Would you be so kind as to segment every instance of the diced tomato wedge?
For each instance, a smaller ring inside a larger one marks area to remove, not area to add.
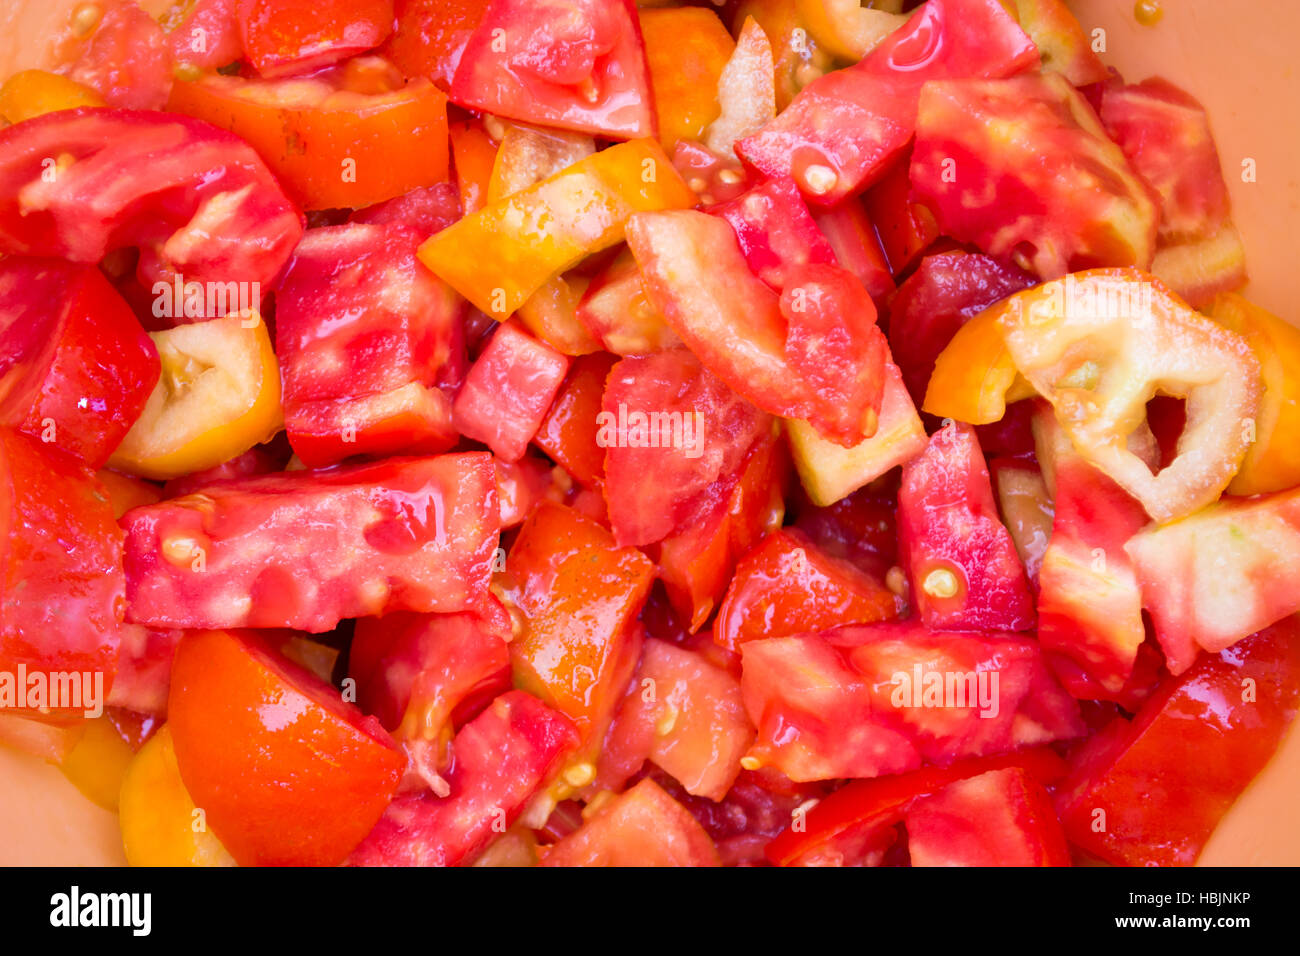
[[[577,830],[546,851],[540,864],[544,866],[601,866],[605,867],[692,866],[718,866],[720,861],[713,841],[692,815],[652,780],[645,779],[601,808]]]
[[[1035,621],[1034,606],[1024,569],[1011,538],[999,518],[984,458],[972,427],[955,421],[934,434],[923,454],[904,466],[898,513],[900,548],[911,584],[910,595],[927,626],[1015,631],[1032,629]]]
[[[596,275],[585,291],[576,312],[578,319],[600,342],[605,349],[619,355],[640,355],[664,350],[678,346],[681,342],[647,296],[640,271],[630,250],[624,249],[606,268]]]
[[[894,361],[899,365],[914,401],[919,405],[925,400],[926,391],[936,360],[960,328],[975,315],[1009,295],[1033,284],[1033,278],[1017,268],[1005,266],[986,256],[961,252],[927,255],[908,279],[900,285],[889,305],[889,344]]]
[[[500,457],[508,461],[516,461],[523,456],[531,439],[537,434],[564,380],[569,367],[569,359],[508,322],[500,326],[468,373],[453,406],[455,427],[462,435],[484,442]]]
[[[239,0],[196,0],[176,5],[162,21],[177,73],[182,74],[194,70],[215,70],[240,60],[244,55],[243,42],[238,15]]]
[[[95,8],[101,15],[92,32],[79,38],[75,31],[58,44],[58,57],[68,64],[65,68],[72,79],[98,92],[109,106],[131,109],[152,110],[163,108],[172,82],[172,57],[169,41],[157,21],[134,0],[108,0]]]
[[[196,805],[202,806],[214,833],[242,865],[334,865],[340,863],[378,821],[398,785],[405,758],[377,722],[343,700],[333,687],[272,651],[264,639],[253,632],[196,631],[186,634],[176,651],[168,709],[170,726],[181,776]]]
[[[1046,789],[1024,770],[1015,767],[987,772],[952,783],[937,794],[920,799],[904,815],[912,866],[1070,866],[1071,860],[1065,837]]]
[[[605,449],[605,494],[614,534],[622,544],[651,544],[689,525],[732,487],[745,454],[771,426],[771,419],[737,395],[699,363],[691,352],[681,348],[644,357],[622,359],[608,374],[596,442]]]
[[[564,468],[573,479],[588,488],[598,488],[603,479],[605,450],[598,444],[598,419],[606,380],[617,359],[608,353],[601,352],[577,358],[572,362],[570,370],[533,439],[533,443]]]
[[[943,233],[973,244],[1001,261],[1021,264],[1049,280],[1073,270],[1110,266],[1148,266],[1153,254],[1159,212],[1146,186],[1108,136],[1085,98],[1056,72],[1005,79],[930,83],[921,93],[910,172],[914,198],[931,208]]]
[[[16,676],[21,666],[31,674],[73,671],[102,674],[104,694],[110,692],[119,651],[119,629],[123,610],[122,534],[115,521],[107,493],[89,469],[60,452],[7,427],[0,427],[0,569],[0,671]],[[83,689],[83,710],[94,710],[93,702],[84,698],[96,688]],[[70,704],[58,704],[50,709],[73,709]]]
[[[792,180],[784,178],[770,180],[733,201],[712,207],[711,213],[725,219],[732,227],[751,271],[779,294],[791,283],[798,268],[810,263],[837,264],[835,252],[817,225]]]
[[[466,45],[451,87],[451,97],[458,105],[530,123],[594,133],[614,139],[632,139],[657,135],[650,78],[638,18],[633,0],[493,0]]]
[[[354,455],[439,453],[454,446],[456,439],[450,398],[436,387],[436,374],[449,357],[454,324],[460,322],[461,298],[416,260],[417,234],[406,226],[355,223],[310,230],[298,247],[277,292],[276,345],[283,376],[285,423],[294,452],[309,468],[332,464]]]
[[[307,74],[378,46],[392,33],[394,21],[394,0],[239,0],[238,17],[245,52],[259,74],[268,78]]]
[[[1053,500],[1039,465],[1033,458],[996,457],[988,461],[991,482],[996,494],[1001,518],[1012,539],[1032,587],[1037,590],[1040,570],[1053,530]]]
[[[846,560],[825,553],[805,534],[796,528],[784,528],[770,534],[738,564],[714,625],[714,641],[733,652],[747,641],[819,631],[850,623],[872,623],[899,616],[902,602],[881,583]]]
[[[450,796],[438,798],[429,793],[398,797],[348,861],[353,866],[454,866],[470,862],[493,838],[509,829],[529,799],[575,745],[578,737],[570,721],[523,691],[512,691],[497,698],[486,710],[460,730],[453,741],[454,763],[449,775]]]
[[[999,0],[931,0],[854,66],[828,74],[810,83],[772,123],[736,144],[743,161],[769,177],[790,175],[810,201],[831,207],[871,183],[889,161],[904,148],[914,132],[921,86],[928,81],[949,78],[1009,76],[1038,66],[1039,58],[1033,43]]]
[[[1193,307],[1199,309],[1206,309],[1219,294],[1240,290],[1248,281],[1244,244],[1238,231],[1229,221],[1212,235],[1204,239],[1158,246],[1150,270]]]
[[[1044,71],[1060,72],[1073,86],[1082,87],[1108,80],[1109,72],[1093,47],[1094,39],[1081,25],[1064,0],[1013,0],[1021,27],[1028,33],[1038,50]]]
[[[895,279],[902,276],[923,252],[939,239],[939,229],[933,214],[928,208],[912,200],[910,176],[911,147],[887,165],[875,184],[863,194],[863,204],[875,228],[888,265]]]
[[[707,149],[729,160],[736,156],[735,144],[738,140],[759,130],[776,116],[778,97],[776,70],[771,40],[756,20],[747,16],[736,20],[738,27],[735,47],[718,78],[717,95],[720,115],[709,125],[702,138]]]
[[[799,510],[795,526],[810,537],[817,547],[829,555],[845,560],[881,581],[897,562],[896,492],[897,482],[885,478],[824,507],[804,507]]]
[[[499,527],[495,472],[489,454],[469,453],[417,459],[393,459],[379,464],[243,478],[214,485],[190,496],[136,509],[126,515],[129,618],[137,623],[166,627],[291,627],[314,632],[328,631],[343,619],[399,610],[451,613],[479,606],[485,598]]]
[[[102,469],[94,473],[107,492],[115,519],[120,519],[123,514],[135,507],[155,503],[164,497],[174,496],[165,493],[165,488],[160,488],[154,483],[107,469]]]
[[[894,290],[895,286],[889,265],[874,226],[861,203],[855,200],[842,203],[834,208],[816,213],[813,217],[817,227],[831,245],[837,262],[855,276],[878,305]]]
[[[160,375],[158,352],[127,305],[96,267],[54,260],[11,257],[0,263],[0,337],[6,344],[0,359],[0,421],[48,444],[53,444],[97,468],[103,465],[139,415]]]
[[[1086,743],[1071,759],[1071,773],[1058,790],[1057,807],[1070,842],[1090,854],[1117,865],[1191,865],[1225,812],[1270,758],[1294,717],[1300,692],[1300,629],[1294,616],[1216,655],[1207,655],[1181,677],[1167,681],[1140,709],[1131,722],[1119,718]]]
[[[716,13],[698,6],[637,11],[644,42],[661,144],[670,153],[679,139],[698,140],[720,113],[717,88],[719,78],[734,50],[735,43]]]
[[[381,50],[407,77],[426,77],[444,91],[448,91],[466,44],[479,23],[487,7],[487,0],[397,0],[394,4],[396,20],[394,31]]]
[[[822,799],[789,825],[767,846],[766,855],[775,865],[796,865],[824,845],[852,831],[891,825],[901,820],[907,808],[918,799],[937,792],[957,781],[992,771],[1012,767],[1023,768],[1040,783],[1051,786],[1062,779],[1067,769],[1064,761],[1049,747],[1036,747],[1006,754],[960,760],[945,767],[926,767],[907,774],[851,782]]]
[[[176,648],[185,632],[179,630],[148,628],[124,623],[120,630],[120,647],[116,671],[111,690],[106,699],[107,706],[123,709],[137,714],[162,715],[166,713],[172,666]]]
[[[450,183],[438,183],[428,187],[420,187],[396,197],[358,210],[349,217],[350,222],[397,225],[412,229],[423,238],[436,233],[456,222],[462,217],[461,199],[457,187]]]
[[[478,121],[463,121],[450,123],[449,134],[457,184],[465,214],[470,215],[479,211],[487,202],[487,192],[497,151],[497,144]]]
[[[672,154],[672,161],[675,168],[696,196],[700,207],[706,209],[718,204],[736,199],[755,184],[754,178],[746,171],[732,153],[721,154],[700,143],[684,140],[679,140]]]
[[[276,277],[302,234],[302,219],[256,152],[235,136],[199,121],[167,113],[79,108],[47,114],[0,132],[0,253],[61,257],[79,263],[97,263],[110,251],[127,246],[141,247],[138,276],[146,288],[181,277],[185,282],[217,283],[228,295],[234,281],[258,290]],[[48,176],[51,159],[64,163],[57,176]]]

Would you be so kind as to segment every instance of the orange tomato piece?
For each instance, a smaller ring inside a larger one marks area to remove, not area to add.
[[[129,766],[135,757],[135,752],[106,715],[87,721],[84,732],[60,765],[62,772],[84,795],[97,805],[113,811],[118,810],[119,794]]]
[[[11,76],[0,88],[0,116],[14,124],[51,112],[86,106],[104,106],[104,100],[92,89],[68,77],[42,70],[24,70]]]
[[[698,7],[640,10],[639,16],[658,118],[660,144],[670,153],[679,139],[699,140],[707,127],[720,113],[717,92],[718,80],[735,47],[735,43],[714,11]]]

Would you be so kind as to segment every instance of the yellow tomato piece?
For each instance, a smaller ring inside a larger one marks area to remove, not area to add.
[[[472,865],[476,867],[525,867],[534,866],[538,863],[537,841],[532,831],[519,825],[507,831],[490,844],[475,860]]]
[[[43,719],[0,712],[0,745],[35,756],[50,763],[59,764],[70,754],[82,736],[89,721],[82,718],[70,719]]]
[[[127,862],[134,866],[235,866],[235,861],[213,833],[207,829],[204,816],[198,812],[180,777],[169,728],[164,724],[142,748],[129,767],[121,788],[119,805],[120,823]]]
[[[158,486],[135,477],[107,469],[102,469],[95,475],[108,492],[115,519],[119,519],[128,511],[136,507],[155,503],[162,498],[162,490]]]
[[[720,113],[717,91],[720,76],[736,45],[715,12],[699,7],[682,7],[659,10],[642,10],[639,15],[658,118],[660,143],[670,153],[679,139],[700,140],[705,129]]]
[[[578,356],[600,351],[602,346],[577,316],[577,308],[590,283],[590,279],[575,275],[556,277],[548,281],[519,308],[516,316],[530,332],[565,355]]]
[[[798,0],[797,9],[808,31],[817,42],[831,54],[841,59],[855,61],[860,60],[891,33],[906,21],[907,15],[900,13],[901,3],[896,0],[883,0],[864,7],[858,0]]]
[[[497,203],[503,199],[550,177],[596,152],[595,139],[580,133],[534,129],[526,126],[512,125],[507,129],[495,154],[486,199],[488,204]]]
[[[87,721],[84,732],[59,767],[66,777],[88,798],[97,805],[109,810],[117,810],[120,790],[129,766],[133,761],[135,754],[110,720],[103,716]]]
[[[0,114],[12,125],[47,113],[87,106],[105,106],[104,100],[94,90],[65,76],[34,68],[14,74],[0,88]]]
[[[1034,396],[1034,390],[1018,372],[1004,343],[996,306],[979,314],[963,325],[937,359],[923,403],[923,410],[930,414],[971,424],[988,424],[1002,420],[1008,403]]]
[[[1228,488],[1229,494],[1246,496],[1283,490],[1300,485],[1300,370],[1300,329],[1232,292],[1216,297],[1211,309],[1212,318],[1247,340],[1259,361],[1264,388],[1256,418],[1255,435],[1240,469]]]
[[[112,468],[148,478],[167,479],[214,467],[273,437],[283,426],[279,368],[265,324],[257,314],[244,312],[151,333],[160,357],[162,374],[142,413],[108,463]]]
[[[502,319],[512,314],[552,277],[578,264],[584,257],[622,242],[627,219],[635,212],[690,208],[697,200],[656,141],[643,139],[615,145],[576,163],[544,181],[487,206],[428,239],[418,251],[423,263],[488,315]]]

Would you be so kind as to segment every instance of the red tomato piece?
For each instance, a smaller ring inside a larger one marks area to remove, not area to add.
[[[237,11],[240,0],[197,0],[178,9],[184,17],[177,22],[163,21],[168,31],[168,42],[177,71],[188,69],[215,70],[241,60],[244,54],[243,43]]]
[[[89,469],[67,456],[9,428],[0,429],[0,569],[0,671],[13,675],[20,666],[35,674],[68,671],[103,674],[103,692],[110,692],[119,651],[119,631],[123,608],[122,534],[114,518],[107,493]]]
[[[126,532],[129,618],[137,623],[166,627],[289,627],[315,632],[329,631],[342,619],[399,610],[452,613],[480,606],[485,597],[498,537],[497,485],[491,457],[480,452],[427,458],[395,459],[376,464],[244,478],[209,486],[200,493],[136,509],[122,518]]]
[[[829,73],[807,85],[774,121],[735,145],[744,162],[768,177],[791,176],[809,201],[831,207],[871,183],[889,161],[903,149],[914,132],[921,88],[927,81],[948,78],[1009,76],[1038,66],[1039,58],[1034,44],[999,0],[932,0],[852,67]]]
[[[986,256],[961,252],[927,255],[911,276],[900,285],[890,304],[889,344],[894,361],[900,367],[909,391],[918,407],[923,403],[927,386],[937,358],[960,328],[975,315],[1004,298],[1033,284],[1033,277],[1014,267],[1004,266]]]
[[[837,262],[855,276],[878,305],[894,290],[895,286],[889,265],[873,224],[861,203],[855,200],[845,202],[831,209],[818,212],[813,217],[817,227],[831,245]]]
[[[349,653],[348,673],[357,683],[357,703],[366,713],[373,714],[385,728],[406,740],[442,741],[450,738],[452,715],[458,705],[487,683],[495,685],[502,672],[509,669],[508,641],[511,635],[509,617],[497,601],[488,601],[482,613],[426,614],[398,612],[379,618],[368,617],[358,620]]]
[[[515,461],[522,457],[529,443],[538,432],[564,380],[570,364],[570,359],[510,323],[498,327],[488,344],[469,371],[453,405],[454,423],[463,435],[486,443],[502,460]]]
[[[734,200],[714,207],[709,212],[726,220],[734,230],[741,250],[752,272],[779,294],[790,285],[798,268],[809,263],[837,264],[835,252],[815,222],[792,179],[772,179]]]
[[[714,842],[692,815],[652,780],[645,779],[613,800],[589,819],[577,830],[547,850],[541,862],[542,866],[600,866],[605,867],[716,866],[720,863]]]
[[[427,77],[443,90],[448,92],[468,40],[478,25],[488,5],[487,0],[395,0],[396,23],[394,31],[381,51],[408,77]]]
[[[416,231],[422,239],[441,231],[462,217],[461,199],[457,187],[450,183],[439,183],[426,187],[419,187],[388,200],[355,211],[348,219],[352,222],[379,224],[393,224],[408,227]]]
[[[123,624],[120,630],[120,650],[111,691],[106,700],[108,706],[123,709],[137,714],[166,715],[172,666],[176,648],[184,633],[180,630],[147,628],[137,625]]]
[[[578,742],[573,722],[522,691],[512,691],[498,697],[488,708],[461,729],[453,741],[454,762],[448,776],[450,795],[439,799],[430,793],[401,796],[394,800],[373,830],[349,858],[351,866],[454,866],[469,862],[494,838],[514,823],[525,804]]]
[[[400,781],[405,758],[377,722],[343,700],[336,689],[273,651],[264,638],[253,632],[194,631],[185,635],[176,651],[168,710],[177,763],[184,785],[225,847],[243,865],[337,865],[362,840],[382,815]]]
[[[728,388],[684,348],[647,356],[620,360],[609,373],[598,421],[597,443],[605,449],[605,496],[614,533],[621,544],[644,545],[658,541],[691,524],[734,486],[742,460],[757,440],[771,428],[770,419]]]
[[[97,268],[50,259],[11,258],[0,261],[0,337],[6,344],[0,359],[0,421],[83,459],[91,468],[101,468],[140,414],[161,373],[157,350],[130,309]]]
[[[952,783],[937,794],[918,800],[904,815],[912,866],[1070,866],[1071,860],[1066,840],[1047,791],[1021,767],[991,771]]]
[[[882,580],[897,562],[896,481],[893,488],[871,484],[826,507],[810,507],[800,510],[796,522],[797,528],[810,537],[816,546],[830,556],[847,561],[873,577]]]
[[[954,782],[991,771],[1011,767],[1023,768],[1038,782],[1049,786],[1058,782],[1066,773],[1065,762],[1050,748],[1040,747],[1000,755],[959,760],[946,767],[927,767],[906,774],[851,782],[825,797],[790,824],[767,846],[766,855],[775,865],[795,865],[815,854],[826,845],[853,831],[893,825],[902,819],[907,808],[920,798],[938,792]]]
[[[166,102],[172,82],[172,57],[169,42],[158,22],[132,0],[109,0],[100,7],[102,14],[94,31],[83,39],[69,38],[60,45],[60,57],[68,62],[67,73],[72,79],[98,92],[109,106],[129,109],[160,110]]]
[[[619,140],[657,136],[649,72],[635,4],[630,0],[493,0],[464,49],[451,88],[451,98],[457,105],[539,125],[588,132]]]
[[[430,454],[449,450],[457,440],[450,397],[437,387],[437,372],[449,358],[453,327],[460,322],[463,300],[416,259],[416,249],[422,237],[414,229],[402,225],[353,223],[310,230],[300,243],[277,290],[276,347],[282,370],[285,424],[292,448],[308,468],[333,464],[353,455]]]
[[[1011,538],[999,518],[984,458],[972,426],[954,422],[932,435],[925,452],[904,466],[898,513],[900,549],[908,573],[912,601],[928,627],[1017,631],[1033,629],[1035,621],[1034,606],[1025,571]]]
[[[747,641],[819,631],[850,623],[871,623],[899,616],[902,603],[882,583],[847,561],[823,552],[811,538],[796,528],[784,528],[769,535],[738,564],[714,625],[714,641],[730,650],[737,650]]]
[[[260,75],[267,77],[280,77],[309,73],[379,46],[392,31],[394,22],[394,0],[239,0],[238,19],[245,52]]]
[[[533,438],[534,444],[565,469],[574,480],[588,488],[599,488],[604,476],[605,450],[598,445],[598,419],[607,378],[617,359],[608,353],[598,352],[574,359],[559,392]]]
[[[934,212],[942,233],[972,243],[1001,261],[1026,265],[1044,280],[1096,266],[1148,266],[1154,253],[1158,211],[1148,189],[1107,134],[1086,99],[1057,72],[995,80],[928,83],[921,95],[910,172],[914,197]]]
[[[874,185],[863,194],[863,204],[875,228],[891,272],[895,278],[905,273],[922,253],[940,238],[938,225],[932,212],[926,207],[912,200],[910,177],[911,147],[887,165]]]
[[[681,342],[647,296],[640,271],[630,251],[625,248],[613,261],[594,277],[584,293],[576,312],[577,319],[609,351],[619,355],[642,355],[677,347]]]
[[[255,446],[244,453],[212,468],[167,481],[164,485],[162,494],[136,504],[151,504],[162,498],[178,498],[194,493],[211,484],[232,479],[281,471],[292,456],[288,447],[281,449],[275,446],[282,443],[278,441],[273,444]]]
[[[1069,841],[1089,854],[1116,865],[1191,865],[1225,812],[1270,758],[1295,715],[1300,691],[1300,629],[1294,616],[1218,654],[1203,656],[1190,671],[1166,683],[1144,703],[1132,721],[1117,719],[1071,757],[1071,773],[1058,790],[1057,807]]]
[[[148,288],[158,281],[208,282],[224,303],[235,300],[237,288],[260,290],[277,276],[302,234],[303,220],[258,155],[237,137],[196,120],[165,113],[91,109],[54,112],[0,131],[0,253],[59,257],[82,263],[97,263],[112,249],[140,246],[139,279]],[[49,175],[51,157],[65,164],[56,176]]]
[[[735,157],[734,152],[724,156],[697,142],[686,140],[679,140],[672,154],[672,162],[679,174],[699,199],[701,208],[707,209],[717,204],[731,201],[743,194],[755,184],[754,179]]]

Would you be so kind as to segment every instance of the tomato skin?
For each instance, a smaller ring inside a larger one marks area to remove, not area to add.
[[[889,342],[892,356],[902,371],[910,394],[919,406],[924,400],[935,361],[963,325],[978,313],[1009,295],[1031,285],[1034,278],[1017,268],[1004,266],[987,256],[960,252],[925,255],[915,271],[899,287],[890,304]]]
[[[714,628],[714,641],[734,652],[746,641],[818,631],[849,623],[871,623],[896,617],[901,611],[901,601],[882,584],[847,561],[832,556],[822,551],[811,538],[795,528],[784,528],[770,534],[740,561],[718,612]]]
[[[1294,616],[1216,655],[1205,655],[1181,677],[1170,679],[1144,703],[1131,722],[1118,718],[1071,757],[1071,773],[1058,789],[1057,807],[1069,841],[1089,854],[1116,865],[1191,865],[1225,812],[1268,761],[1295,715],[1300,687],[1300,631]],[[1243,704],[1241,691],[1249,679],[1257,689],[1257,698]],[[1097,809],[1105,811],[1106,829],[1097,832],[1092,823]]]
[[[452,613],[475,607],[485,598],[499,527],[496,475],[489,454],[466,453],[427,458],[391,459],[375,464],[243,478],[209,486],[194,495],[136,509],[126,515],[129,616],[133,622],[166,627],[289,627],[318,633],[332,629],[341,619],[399,610]]]
[[[110,692],[119,652],[119,632],[124,606],[122,534],[114,519],[108,494],[89,469],[69,457],[5,426],[0,428],[0,565],[0,669],[13,674],[23,665],[31,672],[76,671],[102,673],[104,693]]]
[[[647,356],[621,359],[608,374],[598,424],[597,443],[605,448],[605,494],[612,529],[620,544],[645,545],[659,541],[676,531],[688,527],[733,486],[745,455],[771,426],[770,418],[737,395],[703,366],[688,349],[680,348]]]
[[[648,777],[619,796],[589,819],[577,830],[546,851],[541,866],[718,866],[719,858],[713,841],[691,814]]]
[[[466,44],[480,21],[488,5],[487,0],[397,0],[394,4],[396,20],[395,30],[381,50],[407,77],[423,76],[429,79],[445,92],[449,90]]]
[[[396,789],[405,763],[403,755],[376,721],[342,700],[337,690],[279,655],[256,632],[190,631],[177,648],[167,711],[180,775],[195,804],[204,808],[213,831],[241,865],[335,865],[342,861],[380,817]]]
[[[437,387],[437,372],[449,359],[454,325],[461,320],[462,304],[458,296],[418,262],[415,251],[420,238],[413,228],[397,224],[354,223],[311,230],[298,247],[277,291],[276,346],[284,383],[285,422],[291,446],[308,468],[329,465],[354,455],[443,453],[456,443],[450,397]]]
[[[0,250],[7,254],[54,256],[85,263],[99,262],[109,250],[134,245],[143,249],[137,274],[146,287],[182,274],[186,282],[253,282],[270,285],[302,233],[302,219],[258,156],[240,140],[207,124],[167,113],[84,108],[47,114],[0,132]],[[44,158],[66,154],[77,160],[51,183],[40,182]],[[198,242],[196,230],[219,232],[223,240]],[[93,219],[87,216],[88,195],[100,196]],[[113,180],[115,189],[104,197],[101,176]],[[207,213],[201,226],[191,224],[200,209]]]
[[[577,743],[578,736],[571,721],[522,691],[511,691],[498,697],[477,717],[463,727],[453,740],[454,762],[448,776],[450,795],[440,799],[429,793],[398,796],[347,862],[355,866],[456,866],[469,862],[498,834],[502,816],[507,827],[515,821],[527,801]]]
[[[393,0],[328,0],[323,4],[317,0],[238,0],[238,19],[245,52],[260,75],[270,78],[309,73],[380,45],[392,31],[394,18]]]
[[[871,183],[889,161],[905,147],[915,128],[917,103],[924,82],[946,78],[1007,76],[1038,66],[1037,49],[998,0],[941,0],[929,3],[854,66],[828,74],[808,84],[774,122],[736,144],[743,161],[768,177],[791,175],[810,202],[831,207]]]
[[[461,434],[484,442],[501,458],[507,461],[518,461],[540,428],[564,380],[570,365],[570,359],[510,323],[498,327],[488,344],[469,371],[453,405],[455,427]]]
[[[1008,532],[999,519],[984,458],[971,425],[955,422],[934,433],[924,453],[904,466],[898,513],[900,548],[909,577],[911,598],[927,626],[1017,631],[1033,629],[1035,621],[1034,605],[1025,571]]]
[[[937,794],[920,799],[904,815],[912,866],[1068,866],[1072,864],[1066,840],[1046,789],[1024,770],[1013,766],[953,782]]]
[[[658,135],[650,79],[635,3],[630,0],[493,0],[463,51],[451,88],[451,98],[457,105],[534,124],[593,133],[612,139],[633,139]]]
[[[584,487],[598,489],[603,481],[605,450],[597,443],[598,427],[597,421],[607,378],[618,359],[607,353],[600,352],[575,359],[556,397],[533,438],[534,444],[563,467],[570,476]]]
[[[288,193],[303,209],[362,208],[444,180],[447,174],[448,141],[445,96],[429,82],[417,79],[401,89],[363,92],[347,89],[344,73],[334,69],[312,77],[293,80],[270,80],[214,75],[175,84],[167,108],[173,112],[193,116],[230,131],[252,146],[277,176]]]
[[[59,447],[99,469],[133,424],[159,377],[158,353],[127,305],[96,267],[54,260],[11,257],[0,263],[0,333],[7,343],[6,354],[0,358],[0,421],[43,441],[50,439]]]

